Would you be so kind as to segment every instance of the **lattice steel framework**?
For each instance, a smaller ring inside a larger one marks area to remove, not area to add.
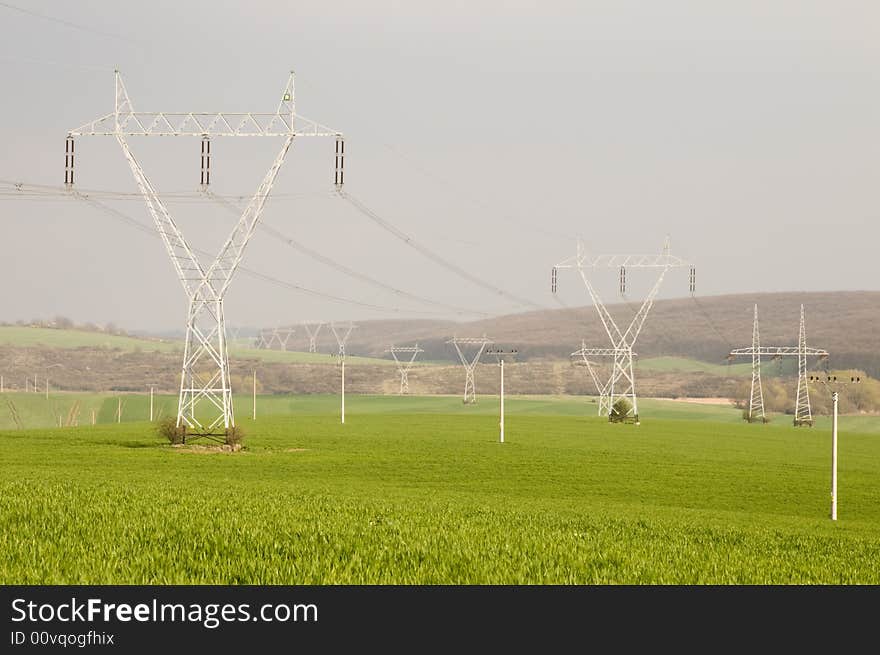
[[[598,416],[608,416],[611,411],[611,407],[609,391],[611,379],[610,377],[603,382],[600,378],[597,369],[600,363],[589,360],[590,357],[609,358],[613,360],[622,354],[620,349],[608,348],[588,348],[583,340],[581,348],[570,355],[573,364],[587,369],[596,387],[598,398]],[[631,357],[636,358],[638,353],[633,352]]]
[[[396,363],[400,378],[400,394],[409,394],[408,373],[412,367],[418,355],[424,352],[417,344],[414,346],[405,347],[392,345],[386,352],[390,353]],[[398,356],[399,354],[410,355],[409,359],[405,358],[401,360]]]
[[[358,327],[350,322],[345,328],[340,327],[338,331],[334,322],[330,322],[330,328],[338,344],[337,361],[340,362],[344,360],[346,356],[346,344],[353,330]]]
[[[670,243],[667,237],[660,254],[634,255],[588,255],[582,242],[578,240],[576,255],[556,265],[552,270],[551,291],[555,294],[558,288],[558,269],[576,269],[585,285],[611,343],[611,348],[588,349],[584,356],[606,356],[612,358],[612,370],[606,385],[596,384],[600,393],[600,412],[607,411],[610,420],[616,401],[621,398],[628,398],[630,406],[622,419],[630,419],[638,422],[638,408],[633,367],[633,347],[641,331],[667,272],[672,268],[690,267],[690,294],[695,293],[695,270],[692,265],[679,257],[670,254]],[[624,331],[620,329],[597,292],[586,271],[600,268],[617,268],[620,272],[620,295],[626,296],[626,270],[630,268],[659,269],[659,276],[638,310]]]
[[[445,343],[453,344],[465,369],[465,388],[463,398],[463,404],[475,404],[476,400],[474,372],[482,354],[487,346],[494,342],[485,336],[476,338],[472,337],[454,337]],[[476,350],[472,357],[467,357],[461,346],[477,346]]]
[[[70,189],[74,182],[74,136],[113,136],[120,146],[184,289],[189,303],[180,387],[177,424],[193,434],[205,436],[225,434],[234,424],[224,312],[224,297],[262,213],[279,171],[296,136],[334,137],[337,141],[335,182],[338,188],[342,183],[342,133],[295,114],[294,76],[291,72],[276,111],[272,113],[239,113],[217,112],[204,113],[136,112],[117,70],[115,71],[115,111],[68,132],[65,150],[65,183]],[[177,136],[201,138],[201,184],[210,184],[210,139],[216,137],[272,137],[282,139],[282,144],[270,168],[214,260],[207,265],[200,261],[132,152],[127,141],[131,136]],[[196,410],[204,400],[213,413],[206,415]]]
[[[754,382],[756,374],[755,367],[757,366],[757,374],[760,385],[760,365],[762,356],[777,359],[784,357],[798,357],[798,384],[795,411],[793,422],[794,426],[813,426],[813,421],[809,395],[807,371],[807,357],[817,357],[825,361],[829,356],[828,350],[808,347],[806,342],[804,305],[801,304],[798,346],[761,346],[755,343],[755,334],[757,330],[757,306],[755,310],[755,324],[753,336],[753,346],[749,348],[733,349],[727,357],[731,360],[739,356],[750,356],[753,360],[753,378],[752,397],[754,397]],[[763,419],[763,396],[761,402],[761,410]]]
[[[317,352],[317,339],[321,329],[324,324],[320,322],[314,323],[304,323],[302,324],[309,338],[309,352],[313,353]]]

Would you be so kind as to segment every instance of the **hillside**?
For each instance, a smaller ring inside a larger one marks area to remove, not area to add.
[[[657,301],[637,344],[640,395],[673,396],[733,397],[742,378],[749,375],[750,363],[744,359],[729,365],[724,357],[731,347],[750,346],[753,303],[759,302],[763,345],[796,345],[800,303],[806,306],[808,344],[831,351],[830,367],[855,368],[880,378],[880,335],[873,329],[880,305],[880,292],[840,292],[836,293],[757,294]],[[453,349],[445,343],[452,335],[477,336],[485,333],[502,346],[519,348],[518,364],[510,369],[509,385],[512,393],[593,393],[585,371],[572,369],[568,356],[584,339],[590,345],[605,346],[607,341],[593,307],[582,307],[524,313],[469,323],[438,321],[368,321],[360,323],[349,344],[349,390],[353,393],[395,393],[398,378],[385,350],[393,343],[403,345],[418,342],[426,351],[409,379],[414,393],[459,393],[463,377]],[[0,373],[7,389],[25,390],[25,380],[38,377],[41,392],[48,376],[53,389],[76,391],[119,391],[142,392],[153,385],[167,392],[177,388],[182,341],[117,336],[77,330],[0,326]],[[339,384],[334,355],[336,347],[328,330],[320,338],[316,354],[236,347],[230,349],[234,389],[247,390],[253,370],[258,370],[258,384],[265,393],[333,393]],[[493,361],[486,357],[478,375],[480,392],[492,392],[497,381]],[[790,376],[797,370],[793,357],[791,361],[765,362],[763,374]],[[631,307],[620,303],[609,308],[620,321]],[[289,346],[301,350],[307,345],[301,328]]]
[[[850,292],[762,293],[662,300],[655,303],[635,348],[640,357],[677,356],[721,365],[730,349],[751,346],[753,306],[758,303],[762,345],[797,345],[800,304],[805,306],[808,345],[829,350],[832,366],[859,368],[875,375],[880,374],[880,333],[874,327],[880,318],[880,292]],[[467,323],[432,325],[429,321],[420,326],[419,344],[426,350],[425,359],[450,360],[456,355],[445,342],[454,334],[461,336],[478,336],[485,333],[501,345],[519,348],[522,359],[547,358],[566,358],[584,339],[589,346],[603,347],[609,344],[595,309],[589,306],[522,313]],[[381,356],[389,341],[373,322],[366,322],[351,337],[351,351],[366,355]],[[626,324],[639,306],[620,303],[608,307],[618,324]],[[374,323],[392,334],[404,333],[396,320]]]

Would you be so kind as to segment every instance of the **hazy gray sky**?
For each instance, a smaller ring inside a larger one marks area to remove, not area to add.
[[[60,186],[63,181],[63,143],[67,130],[113,110],[113,67],[120,67],[136,110],[273,111],[290,68],[297,72],[297,112],[346,132],[348,189],[375,211],[474,275],[550,308],[550,266],[573,254],[578,233],[594,252],[655,252],[669,232],[674,251],[698,266],[698,291],[705,295],[744,291],[878,289],[876,184],[880,141],[880,4],[866,1],[794,1],[416,2],[60,2],[16,0],[10,4],[56,19],[49,20],[0,5],[1,179]],[[112,321],[131,329],[175,329],[183,326],[185,299],[161,243],[82,202],[69,199],[25,200],[0,196],[4,279],[0,285],[0,320],[66,315],[78,320]],[[416,254],[331,194],[332,140],[302,140],[294,145],[265,214],[266,223],[336,261],[409,292],[441,302],[499,314],[519,309]],[[228,323],[269,325],[309,319],[429,317],[437,310],[354,281],[258,231],[243,265],[287,282],[389,308],[380,312],[305,295],[244,276],[236,279],[227,298]],[[273,159],[278,141],[215,139],[213,191],[234,196],[252,193]],[[160,191],[194,191],[198,185],[198,139],[131,139],[133,149]],[[107,137],[77,140],[77,186],[135,193],[136,187],[117,144]],[[217,205],[189,200],[170,204],[192,245],[214,250],[236,220]],[[106,202],[145,224],[151,220],[141,199],[133,197]],[[569,274],[560,279],[561,295],[570,304],[586,302],[582,284]],[[687,292],[687,273],[667,278],[665,297]],[[616,271],[603,276],[600,287],[610,299],[616,289]]]

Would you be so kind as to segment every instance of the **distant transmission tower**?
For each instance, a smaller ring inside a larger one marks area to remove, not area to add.
[[[120,75],[115,71],[115,111],[68,132],[65,154],[65,183],[70,189],[74,182],[74,136],[113,136],[120,146],[174,266],[189,302],[178,408],[177,425],[201,436],[225,434],[234,423],[224,312],[224,297],[262,213],[279,171],[296,136],[334,137],[337,141],[335,182],[338,189],[342,183],[342,133],[295,115],[294,77],[291,73],[275,113],[197,113],[135,112]],[[144,171],[132,153],[126,139],[131,136],[201,137],[201,185],[210,184],[210,139],[214,137],[279,137],[283,144],[269,170],[215,259],[206,266],[199,260]],[[200,402],[206,400],[211,416],[197,412]]]
[[[609,392],[610,388],[611,378],[602,381],[596,369],[599,363],[591,361],[590,357],[613,358],[620,356],[620,350],[612,348],[590,348],[586,346],[583,340],[581,348],[570,355],[573,365],[586,367],[595,385],[599,399],[598,416],[609,416],[611,409],[611,405]],[[633,352],[631,357],[636,358],[637,354]]]
[[[828,350],[807,347],[806,341],[804,305],[801,305],[800,312],[799,338],[797,346],[760,346],[757,337],[757,305],[755,309],[755,321],[753,329],[753,347],[732,350],[728,356],[731,360],[738,356],[751,356],[753,363],[752,386],[750,401],[750,409],[749,420],[755,420],[759,417],[752,413],[756,400],[755,384],[757,380],[760,408],[760,418],[765,421],[760,375],[761,356],[768,356],[774,359],[780,359],[784,357],[798,357],[798,385],[794,419],[792,423],[796,426],[813,426],[813,421],[809,396],[807,370],[807,357],[817,357],[825,361],[829,356]]]
[[[346,357],[346,344],[353,330],[358,327],[350,322],[349,322],[344,331],[341,327],[338,331],[335,323],[330,322],[330,328],[338,344],[337,359],[340,361]]]
[[[400,375],[400,394],[409,394],[408,373],[412,367],[418,355],[425,351],[416,344],[415,346],[407,347],[396,346],[392,345],[386,352],[391,353],[397,365],[398,371]],[[398,354],[411,354],[410,358],[402,360],[398,358]]]
[[[475,383],[474,372],[481,356],[487,346],[492,344],[493,342],[485,336],[477,338],[462,337],[464,338],[456,337],[446,342],[453,344],[465,369],[466,378],[463,399],[464,404],[476,404]],[[472,357],[467,358],[461,346],[477,346],[476,350]]]
[[[754,310],[754,315],[752,349],[752,376],[748,417],[748,422],[759,420],[766,422],[763,397],[763,392],[761,378],[761,358],[758,313],[758,307],[755,303]]]
[[[629,406],[621,419],[638,422],[639,418],[633,366],[633,347],[642,329],[662,283],[668,271],[673,268],[690,267],[690,294],[695,293],[695,270],[693,266],[681,258],[670,254],[670,245],[668,237],[660,254],[648,255],[587,255],[583,243],[578,239],[576,255],[563,261],[552,269],[551,290],[555,295],[558,287],[558,269],[565,268],[577,269],[598,313],[603,326],[611,343],[611,348],[584,349],[583,356],[606,356],[612,358],[612,370],[606,385],[596,385],[600,392],[600,412],[606,411],[610,421],[617,400],[624,398],[629,400]],[[598,294],[586,271],[600,268],[615,268],[619,270],[619,292],[621,296],[626,296],[626,268],[648,268],[661,269],[657,280],[625,330],[620,329]]]
[[[307,323],[302,324],[309,338],[309,353],[317,353],[317,337],[324,323],[319,322],[311,324]]]

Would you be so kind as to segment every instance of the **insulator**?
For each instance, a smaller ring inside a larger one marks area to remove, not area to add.
[[[551,274],[551,290],[554,295],[557,291],[557,267],[553,267]]]
[[[621,266],[619,274],[620,275],[619,290],[619,294],[622,296],[626,295],[626,270],[624,266]]]
[[[74,182],[74,141],[72,137],[67,137],[65,147],[65,186],[72,186]]]
[[[206,137],[203,137],[201,147],[201,185],[206,186],[210,184],[210,162],[211,154],[210,139]]]
[[[344,183],[344,140],[341,138],[337,138],[335,149],[335,172],[334,183],[337,187],[341,187]]]

